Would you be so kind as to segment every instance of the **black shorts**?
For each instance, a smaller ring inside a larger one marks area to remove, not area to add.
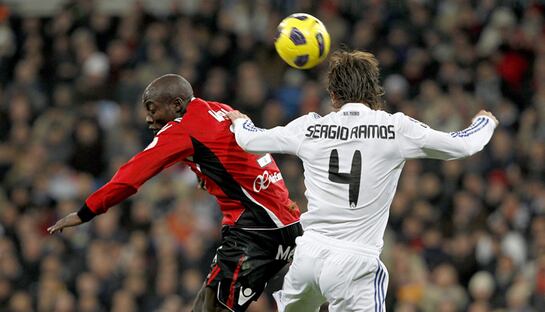
[[[296,237],[302,235],[302,228],[299,222],[279,229],[246,229],[224,226],[222,230],[222,240],[212,264],[206,281],[207,287],[214,289],[218,301],[227,308],[237,312],[246,310],[252,301],[257,300],[263,291],[268,281],[284,267],[293,257]]]

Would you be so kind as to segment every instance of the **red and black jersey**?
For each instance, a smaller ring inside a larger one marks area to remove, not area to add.
[[[269,154],[259,155],[246,152],[239,147],[231,130],[231,122],[225,116],[226,112],[231,111],[231,107],[222,103],[210,102],[195,98],[188,104],[186,112],[183,117],[168,123],[159,131],[145,150],[136,155],[120,168],[108,183],[87,198],[86,204],[93,213],[103,213],[110,207],[117,204],[136,192],[143,183],[164,169],[179,162],[185,162],[204,181],[207,191],[216,197],[223,214],[223,224],[245,227],[276,228],[291,224],[299,220],[300,212],[298,208],[289,198],[289,194],[277,165]]]

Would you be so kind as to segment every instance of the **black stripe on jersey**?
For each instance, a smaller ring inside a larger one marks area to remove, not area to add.
[[[200,171],[215,182],[229,198],[240,201],[244,209],[243,213],[236,222],[236,226],[253,227],[258,227],[275,228],[277,227],[273,221],[264,209],[250,200],[242,191],[241,187],[234,179],[231,175],[225,168],[216,155],[206,146],[195,138],[191,137],[194,150],[193,161],[199,164]]]

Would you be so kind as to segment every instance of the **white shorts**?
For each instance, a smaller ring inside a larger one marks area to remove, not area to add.
[[[381,312],[385,311],[385,300],[389,277],[386,268],[379,258],[379,250],[340,240],[333,239],[319,234],[306,232],[296,240],[297,245],[292,263],[285,278],[282,290],[273,294],[280,312],[316,312],[325,301],[329,302],[329,311],[366,311]]]

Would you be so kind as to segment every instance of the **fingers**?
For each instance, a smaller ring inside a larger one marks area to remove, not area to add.
[[[241,113],[237,110],[232,110],[234,111],[231,111],[227,113],[227,116],[231,121],[235,121],[233,120],[240,118]]]
[[[498,125],[499,123],[496,117],[490,112],[485,110],[482,110],[478,112],[474,118],[474,119],[480,116],[486,116],[490,118]]]
[[[233,121],[240,118],[245,119],[249,119],[247,115],[244,114],[237,110],[232,110],[234,111],[231,111],[226,114],[228,118],[232,121]]]
[[[56,224],[47,228],[47,231],[50,233],[48,234],[53,234],[57,232],[62,232],[63,227],[58,221]]]
[[[490,116],[496,124],[497,125],[499,125],[499,122],[495,116],[491,114],[491,116]]]
[[[53,234],[57,232],[62,232],[63,229],[67,227],[78,226],[76,225],[82,224],[82,222],[76,212],[74,212],[69,214],[63,218],[59,220],[52,226],[47,229],[47,231],[51,234]]]
[[[50,233],[48,234],[53,234],[58,232],[62,232],[63,230],[66,226],[65,222],[61,222],[64,220],[60,220],[52,226],[51,226],[46,230]]]

